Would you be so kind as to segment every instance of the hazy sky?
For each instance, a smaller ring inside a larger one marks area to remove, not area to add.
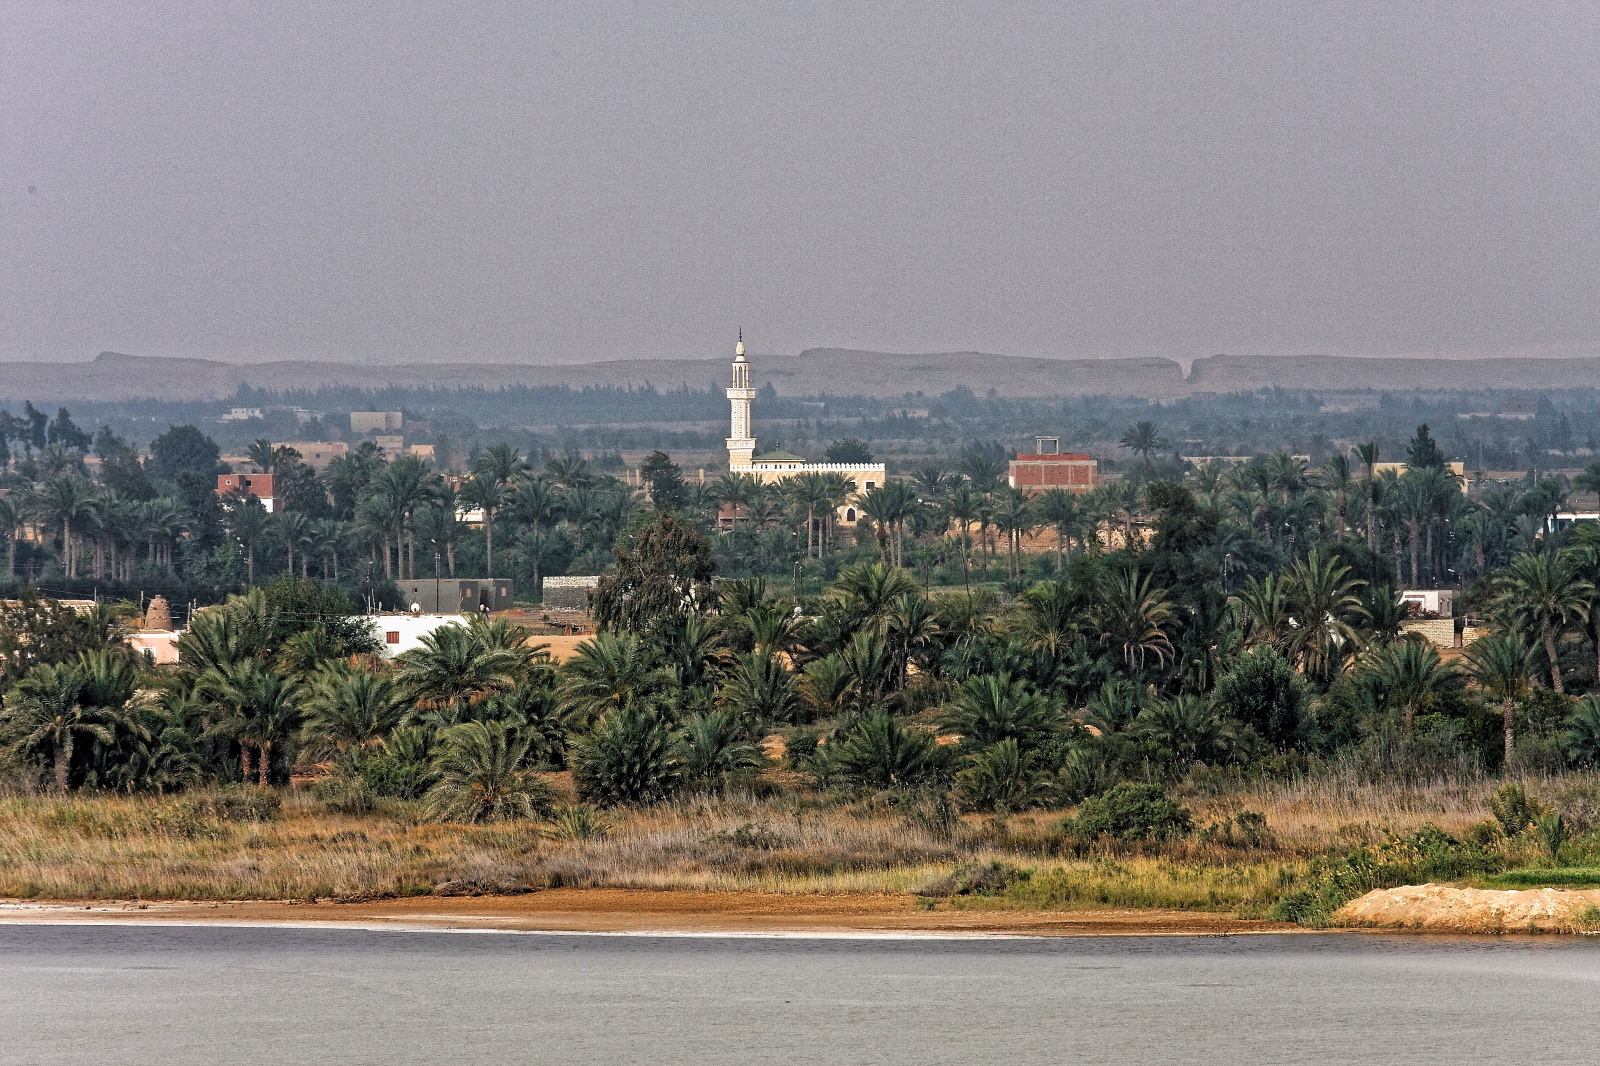
[[[1219,353],[1600,350],[1600,6],[1593,3],[986,3],[568,3],[11,2],[0,0],[0,358],[87,358],[101,350],[254,359],[561,361],[725,355],[740,324],[757,352],[792,354],[811,345],[914,351],[971,349],[1035,356],[1200,355]]]

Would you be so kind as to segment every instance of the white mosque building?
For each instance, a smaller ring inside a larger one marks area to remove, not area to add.
[[[758,391],[751,386],[750,370],[741,333],[732,365],[731,387],[725,391],[731,406],[730,436],[726,439],[730,472],[749,475],[764,483],[778,482],[790,477],[811,473],[841,474],[852,483],[854,494],[858,497],[884,484],[886,480],[886,467],[880,463],[812,463],[801,457],[779,450],[757,456],[750,410]],[[840,521],[853,524],[857,518],[857,510],[853,503],[847,503],[839,509]]]

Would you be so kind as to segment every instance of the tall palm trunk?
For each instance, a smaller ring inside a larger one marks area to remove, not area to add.
[[[487,577],[493,580],[494,574],[493,531],[494,509],[486,506],[485,511],[485,533]]]
[[[1366,482],[1366,538],[1369,551],[1376,552],[1377,542],[1377,523],[1375,509],[1375,488],[1372,476],[1372,469],[1370,465]]]
[[[1435,566],[1434,547],[1434,522],[1431,515],[1425,525],[1425,546],[1426,572],[1429,576],[1430,583],[1437,583],[1437,570]]]
[[[56,735],[52,737],[52,756],[54,780],[57,791],[64,793],[68,790],[72,746],[71,745],[70,733]]]
[[[1420,570],[1421,540],[1418,520],[1414,518],[1407,518],[1407,528],[1409,540],[1410,556],[1410,576],[1413,587],[1420,587]]]
[[[258,776],[258,785],[264,788],[270,786],[271,755],[273,745],[271,741],[264,741],[259,745]]]
[[[241,779],[247,785],[253,776],[253,752],[248,742],[240,741]]]
[[[1550,667],[1551,681],[1552,690],[1558,694],[1564,694],[1557,654],[1556,637],[1554,627],[1548,624],[1543,627],[1543,641]]]
[[[1502,701],[1504,740],[1504,758],[1505,762],[1508,766],[1512,758],[1514,743],[1514,700],[1508,697]]]

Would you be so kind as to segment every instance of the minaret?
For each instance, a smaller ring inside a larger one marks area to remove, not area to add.
[[[741,328],[732,367],[732,386],[725,391],[731,406],[730,436],[725,440],[730,459],[730,469],[736,471],[749,469],[756,445],[752,430],[750,411],[751,403],[756,396],[756,390],[750,387],[749,364],[746,360]]]

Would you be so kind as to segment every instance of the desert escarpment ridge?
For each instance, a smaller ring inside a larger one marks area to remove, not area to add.
[[[1187,377],[1178,361],[1155,357],[1068,360],[1009,356],[972,352],[910,354],[817,348],[793,357],[758,355],[757,383],[791,396],[831,394],[894,397],[918,391],[932,397],[962,386],[981,396],[1060,398],[1103,395],[1168,401],[1195,394],[1240,392],[1273,387],[1335,391],[1383,390],[1398,391],[1600,388],[1600,358],[1496,358],[1474,359],[1368,358],[1338,356],[1211,356],[1194,359]],[[545,386],[719,387],[726,374],[726,359],[686,360],[626,359],[564,365],[413,363],[377,366],[306,360],[285,360],[246,365],[203,359],[135,356],[106,352],[87,362],[0,362],[0,400],[46,402],[153,400],[182,401],[222,400],[234,396],[242,385],[278,393],[334,387],[452,389]]]

